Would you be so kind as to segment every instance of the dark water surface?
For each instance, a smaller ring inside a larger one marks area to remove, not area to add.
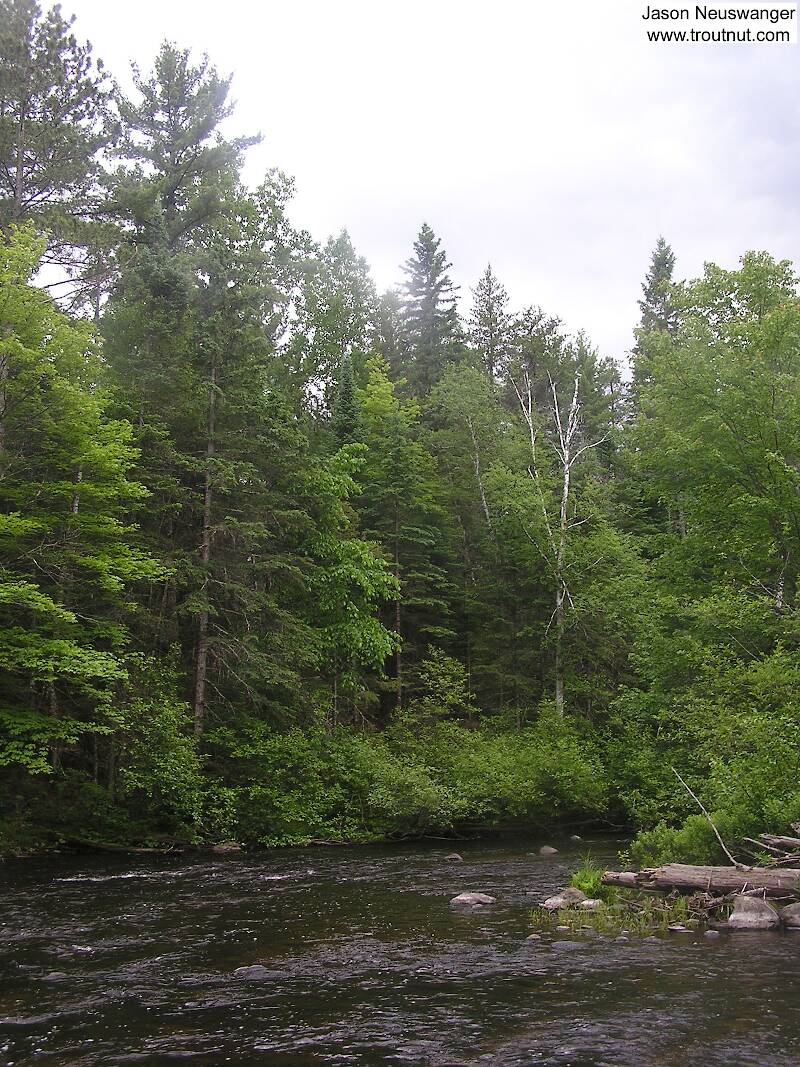
[[[726,933],[715,943],[687,934],[653,942],[634,937],[627,943],[557,934],[527,943],[529,906],[563,884],[589,847],[597,859],[612,860],[614,845],[559,843],[560,854],[547,860],[535,854],[537,842],[459,844],[465,863],[444,860],[452,846],[292,850],[247,857],[126,859],[51,858],[0,864],[0,1065],[70,1065],[250,1064],[301,1067],[316,1065],[640,1065],[800,1065],[800,934]],[[493,907],[465,913],[450,908],[449,897],[463,890],[485,891],[499,898]]]

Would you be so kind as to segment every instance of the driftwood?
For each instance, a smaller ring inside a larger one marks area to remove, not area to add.
[[[604,884],[630,888],[668,891],[672,889],[721,893],[741,892],[749,890],[761,891],[770,896],[800,896],[800,868],[777,868],[718,866],[695,866],[673,863],[656,868],[645,869],[639,872],[624,872],[606,871],[601,878]]]

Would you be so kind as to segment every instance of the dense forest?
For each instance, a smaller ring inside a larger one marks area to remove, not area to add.
[[[492,266],[459,298],[443,242],[426,222],[410,245],[399,288],[380,294],[346,231],[321,244],[289,220],[293,180],[275,169],[254,189],[240,174],[252,137],[229,138],[230,78],[168,42],[126,95],[73,34],[69,20],[28,0],[0,0],[0,844],[12,852],[85,841],[145,845],[234,841],[254,846],[599,825],[635,830],[634,858],[704,859],[718,846],[675,771],[694,789],[727,839],[800,821],[800,629],[796,605],[800,542],[800,309],[793,266],[764,252],[746,253],[736,271],[708,264],[698,280],[677,281],[671,246],[659,238],[645,276],[628,370],[539,306],[514,307]]]

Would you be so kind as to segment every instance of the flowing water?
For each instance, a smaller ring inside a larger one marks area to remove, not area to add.
[[[50,858],[0,863],[0,1065],[42,1064],[76,1067],[186,1063],[311,1067],[315,1065],[622,1065],[800,1065],[800,934],[730,933],[716,941],[676,933],[657,941],[551,934],[530,943],[529,907],[563,884],[588,848],[597,859],[613,861],[613,844],[559,842],[559,855],[540,859],[534,842],[459,844],[464,863],[445,859],[452,845],[274,851],[256,856],[127,858]],[[450,908],[449,898],[464,889],[496,895],[497,904],[470,912]]]

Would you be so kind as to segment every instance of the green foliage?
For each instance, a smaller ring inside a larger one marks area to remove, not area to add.
[[[800,315],[793,267],[751,252],[733,272],[709,264],[696,282],[676,284],[672,249],[660,239],[644,287],[631,393],[626,402],[619,368],[536,306],[515,314],[490,267],[479,280],[468,332],[460,320],[447,257],[430,225],[415,240],[403,289],[378,297],[368,267],[344,232],[321,246],[288,221],[292,180],[274,170],[254,192],[242,184],[243,152],[258,139],[223,136],[232,109],[229,78],[172,44],[162,45],[150,74],[135,69],[131,99],[116,91],[117,124],[107,127],[105,79],[56,9],[44,16],[33,0],[0,0],[0,821],[14,847],[79,839],[131,841],[164,835],[199,841],[234,837],[260,845],[466,832],[508,824],[539,829],[608,813],[642,831],[631,852],[636,859],[713,857],[716,841],[671,767],[691,785],[730,842],[800,820],[798,568],[800,564]],[[72,308],[91,306],[98,329],[62,309],[31,283],[46,248],[83,279]],[[597,892],[597,874],[588,863],[577,877]]]

